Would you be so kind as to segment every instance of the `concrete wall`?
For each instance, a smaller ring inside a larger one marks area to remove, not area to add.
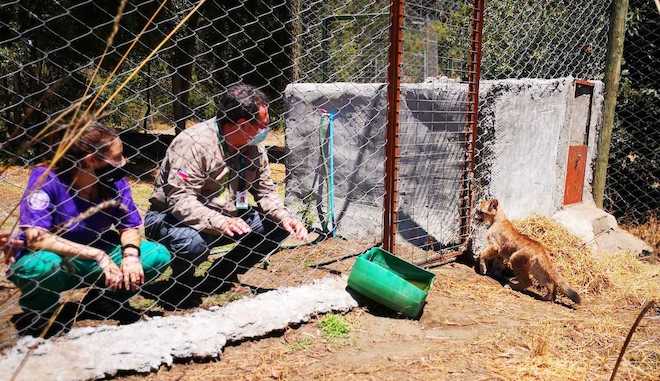
[[[335,126],[335,181],[336,209],[339,233],[350,238],[372,238],[380,236],[382,228],[382,208],[384,189],[384,148],[386,101],[385,86],[375,84],[334,83],[330,84],[299,84],[287,86],[286,93],[289,108],[286,119],[286,143],[289,154],[285,161],[287,170],[286,187],[286,205],[302,214],[305,209],[309,219],[320,222],[325,214],[316,206],[325,204],[325,189],[323,181],[323,165],[320,147],[319,127],[321,114],[320,109],[337,111]]]
[[[482,81],[480,92],[480,134],[476,168],[483,187],[482,195],[496,197],[502,202],[510,218],[519,218],[533,213],[551,215],[562,206],[567,166],[568,147],[572,144],[582,144],[589,111],[591,115],[587,142],[589,146],[583,198],[592,199],[591,190],[592,164],[595,153],[597,133],[600,128],[602,101],[602,83],[595,82],[591,111],[589,107],[589,95],[575,96],[575,84],[571,77],[558,79]]]
[[[339,234],[348,238],[379,238],[382,233],[385,128],[386,124],[386,87],[382,84],[333,83],[329,84],[295,84],[287,87],[286,93],[289,109],[286,118],[286,144],[291,153],[287,158],[286,202],[299,212],[307,208],[308,219],[317,220],[322,216],[325,192],[319,141],[320,109],[335,111],[336,208]],[[580,128],[585,129],[589,105],[583,96],[576,98],[573,77],[548,80],[512,80],[482,81],[480,91],[479,139],[476,166],[481,195],[500,197],[511,216],[518,217],[532,213],[553,214],[562,204],[569,142],[580,140]],[[465,159],[465,117],[467,85],[449,80],[436,80],[426,83],[402,85],[401,120],[400,200],[400,234],[411,243],[421,246],[435,240],[442,246],[457,242],[459,223],[459,193]],[[603,85],[595,83],[588,139],[590,147],[585,186],[585,197],[590,199],[591,165],[596,134],[599,128]]]

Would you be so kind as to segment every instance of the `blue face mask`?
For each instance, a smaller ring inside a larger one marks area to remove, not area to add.
[[[263,142],[267,137],[270,130],[269,128],[265,128],[255,135],[247,144],[247,145],[251,146],[255,146]]]

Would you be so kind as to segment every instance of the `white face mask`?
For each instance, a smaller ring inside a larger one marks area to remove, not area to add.
[[[267,137],[270,130],[269,128],[265,128],[255,135],[247,144],[247,145],[251,146],[255,146],[263,142]]]

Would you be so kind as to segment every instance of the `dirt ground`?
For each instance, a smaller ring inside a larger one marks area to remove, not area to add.
[[[533,296],[505,289],[493,279],[477,275],[471,268],[461,264],[452,264],[436,269],[437,277],[420,321],[407,320],[372,306],[359,308],[345,315],[352,329],[344,339],[327,339],[319,330],[318,321],[286,330],[271,337],[248,341],[226,348],[220,361],[179,363],[151,374],[125,376],[120,380],[249,380],[276,379],[289,380],[330,379],[398,380],[459,379],[471,380],[512,379],[578,380],[604,379],[609,375],[626,333],[638,313],[638,307],[611,304],[610,298],[587,298],[584,307],[573,308],[560,304],[540,301]],[[636,332],[619,375],[619,379],[654,379],[660,366],[660,320],[657,312],[643,320]]]
[[[642,305],[650,299],[660,300],[660,265],[643,264],[633,258],[603,262],[602,270],[608,278],[607,287],[582,284],[584,303],[576,308],[567,302],[551,303],[541,301],[534,292],[520,293],[507,289],[493,279],[476,274],[472,268],[456,263],[433,269],[437,276],[420,321],[408,320],[376,306],[367,304],[344,315],[351,331],[343,337],[330,338],[319,327],[320,316],[310,323],[275,333],[269,337],[246,341],[226,347],[220,360],[199,359],[162,368],[157,372],[146,374],[124,374],[118,380],[228,380],[389,379],[542,380],[580,380],[607,379],[627,333]],[[352,263],[352,258],[320,268],[313,265],[319,261],[361,252],[376,242],[357,242],[334,239],[315,245],[282,250],[271,258],[266,266],[253,269],[241,278],[242,282],[259,292],[278,287],[295,285],[331,274],[347,274]],[[633,338],[619,372],[618,380],[657,380],[660,373],[660,309],[656,308],[643,319]],[[9,317],[18,312],[15,287],[0,274],[0,342],[7,344],[16,339]],[[13,170],[0,186],[0,197],[4,196],[2,206],[18,200],[26,171]],[[138,297],[131,305],[149,314],[186,313],[165,311],[147,297]],[[250,296],[224,294],[205,298],[202,308],[226,303],[236,298]],[[150,185],[136,182],[134,189],[138,205],[144,208]],[[117,324],[117,321],[80,319],[75,325]],[[75,301],[82,295],[78,290],[69,300]]]

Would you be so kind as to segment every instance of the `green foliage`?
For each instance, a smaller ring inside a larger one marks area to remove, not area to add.
[[[288,347],[289,352],[293,352],[304,351],[308,349],[314,344],[314,339],[309,336],[305,336],[289,344]]]
[[[302,203],[298,206],[297,215],[301,216],[302,220],[306,227],[310,227],[318,222],[316,207],[317,194],[313,191],[309,191],[302,199]]]
[[[153,123],[172,126],[182,116],[202,120],[216,115],[214,99],[227,86],[240,80],[263,88],[272,99],[271,108],[275,120],[285,110],[281,93],[289,80],[290,61],[287,48],[290,44],[290,35],[283,25],[292,17],[286,4],[249,0],[236,7],[235,2],[208,2],[172,39],[176,44],[167,44],[110,104],[105,122],[111,126],[122,129],[140,129]],[[47,121],[82,95],[95,67],[99,62],[120,1],[93,2],[74,0],[17,2],[0,7],[0,108],[3,112],[0,121],[0,141],[4,141],[2,153],[12,159],[29,159],[52,149],[45,144],[32,146],[27,152],[10,152],[40,130]],[[169,3],[155,20],[155,25],[144,35],[108,88],[100,96],[96,106],[104,102],[128,74],[174,26],[190,9],[189,1],[174,1]],[[134,37],[159,5],[160,1],[145,1],[137,4],[130,3],[121,20],[121,26],[93,84],[96,88],[107,78]],[[177,77],[191,90],[182,92],[175,84]],[[211,27],[199,20],[222,20]],[[187,94],[178,104],[176,94]]]
[[[599,78],[602,74],[605,62],[604,54],[609,13],[608,6],[609,2],[598,2],[591,0],[565,1],[533,0],[499,0],[487,2],[483,34],[482,78],[488,79],[517,78],[552,78],[571,75],[578,78]]]
[[[350,325],[343,316],[336,314],[328,314],[323,317],[319,322],[319,326],[321,330],[323,336],[328,339],[334,339],[347,337],[350,332]]]

